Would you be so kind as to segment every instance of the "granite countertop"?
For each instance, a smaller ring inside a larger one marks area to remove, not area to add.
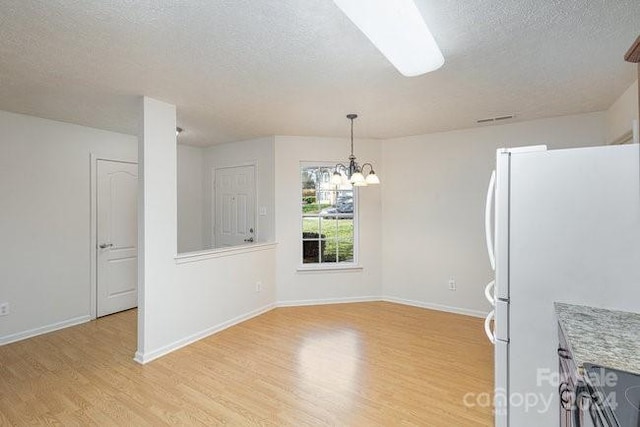
[[[625,312],[598,308],[560,303],[555,303],[555,310],[561,327],[570,348],[574,361],[578,367],[584,367],[584,362],[624,371],[640,375],[640,313]]]

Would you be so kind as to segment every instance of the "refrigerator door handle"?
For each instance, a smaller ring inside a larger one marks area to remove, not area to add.
[[[495,314],[495,310],[492,310],[486,317],[484,322],[484,326],[485,332],[489,340],[494,345],[496,341],[495,336],[491,328],[491,322],[494,318]]]
[[[491,176],[487,192],[485,210],[485,227],[486,243],[490,261],[492,269],[495,271],[495,258],[493,238],[493,228],[491,222],[491,216],[493,205],[493,200],[495,191],[496,171],[494,170],[491,175]]]
[[[495,284],[495,280],[490,281],[485,288],[485,296],[486,298],[492,306],[495,306],[494,290]]]

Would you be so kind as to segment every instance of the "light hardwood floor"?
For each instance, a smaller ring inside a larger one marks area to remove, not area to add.
[[[492,389],[493,375],[492,348],[484,336],[481,319],[380,302],[276,309],[143,366],[132,361],[136,345],[136,311],[128,311],[43,336],[0,347],[0,425],[190,425],[324,425],[381,426],[408,425],[431,426],[493,426],[492,408],[464,406],[463,399],[467,393],[489,393]]]

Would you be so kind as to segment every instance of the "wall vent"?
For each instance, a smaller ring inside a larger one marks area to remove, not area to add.
[[[509,115],[499,116],[495,117],[479,119],[478,118],[477,123],[487,123],[511,119],[515,117],[515,114],[511,114]]]

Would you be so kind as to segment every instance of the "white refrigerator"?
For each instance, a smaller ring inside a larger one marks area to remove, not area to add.
[[[640,312],[640,153],[638,144],[627,145],[558,150],[549,150],[544,146],[498,150],[496,167],[489,186],[485,223],[489,257],[495,272],[495,280],[486,287],[485,294],[494,307],[485,322],[486,333],[495,346],[495,392],[496,426],[524,427],[559,426],[557,339],[557,326],[553,305],[555,301]]]

